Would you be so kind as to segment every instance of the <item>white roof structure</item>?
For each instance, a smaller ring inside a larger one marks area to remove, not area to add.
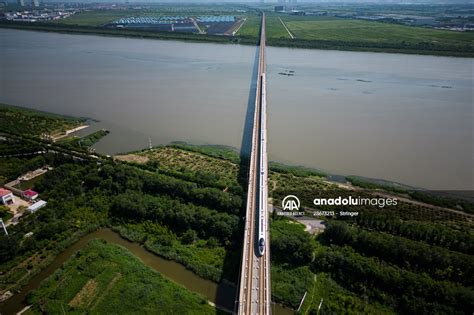
[[[43,207],[47,204],[47,202],[42,200],[40,200],[28,207],[28,210],[32,213],[36,212],[38,210]]]

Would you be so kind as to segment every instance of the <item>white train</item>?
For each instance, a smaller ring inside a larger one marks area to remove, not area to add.
[[[268,193],[267,182],[267,165],[266,142],[266,103],[266,89],[265,72],[260,76],[261,82],[261,87],[262,91],[261,96],[260,128],[259,158],[259,182],[260,190],[259,188],[258,211],[258,251],[260,256],[264,255],[266,246],[267,224],[266,216],[267,216]]]

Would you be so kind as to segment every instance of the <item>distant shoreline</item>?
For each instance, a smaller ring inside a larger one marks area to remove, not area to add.
[[[96,27],[73,25],[49,24],[37,24],[21,22],[9,22],[1,21],[0,28],[5,29],[14,29],[32,31],[51,32],[65,34],[98,35],[110,37],[118,37],[150,39],[187,41],[201,43],[233,44],[250,45],[257,45],[257,38],[246,36],[231,36],[211,35],[180,33],[173,32],[147,31],[120,29],[112,29],[100,27]],[[322,40],[286,39],[270,39],[267,39],[267,46],[306,49],[329,50],[383,53],[393,53],[453,57],[474,58],[474,51],[416,49],[409,46],[401,47],[391,44],[376,43],[369,47],[369,43]]]

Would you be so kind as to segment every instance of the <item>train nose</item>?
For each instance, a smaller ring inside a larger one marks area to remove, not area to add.
[[[264,254],[265,246],[265,242],[264,238],[260,238],[259,241],[259,251],[260,255],[263,255]]]

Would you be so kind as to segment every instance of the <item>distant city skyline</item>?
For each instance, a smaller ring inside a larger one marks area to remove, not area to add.
[[[278,3],[282,1],[278,0],[241,0],[237,1],[233,0],[177,0],[179,1],[173,0],[47,0],[41,2],[52,3],[118,3],[116,4],[125,3],[145,4],[154,3],[180,4],[183,3],[204,3],[208,4],[213,3],[222,3],[226,2],[239,3]],[[300,3],[343,3],[354,4],[358,3],[381,4],[474,4],[474,0],[296,0]],[[10,0],[9,2],[25,3],[26,0]],[[292,1],[286,0],[287,4]],[[28,0],[25,4],[28,4]]]

